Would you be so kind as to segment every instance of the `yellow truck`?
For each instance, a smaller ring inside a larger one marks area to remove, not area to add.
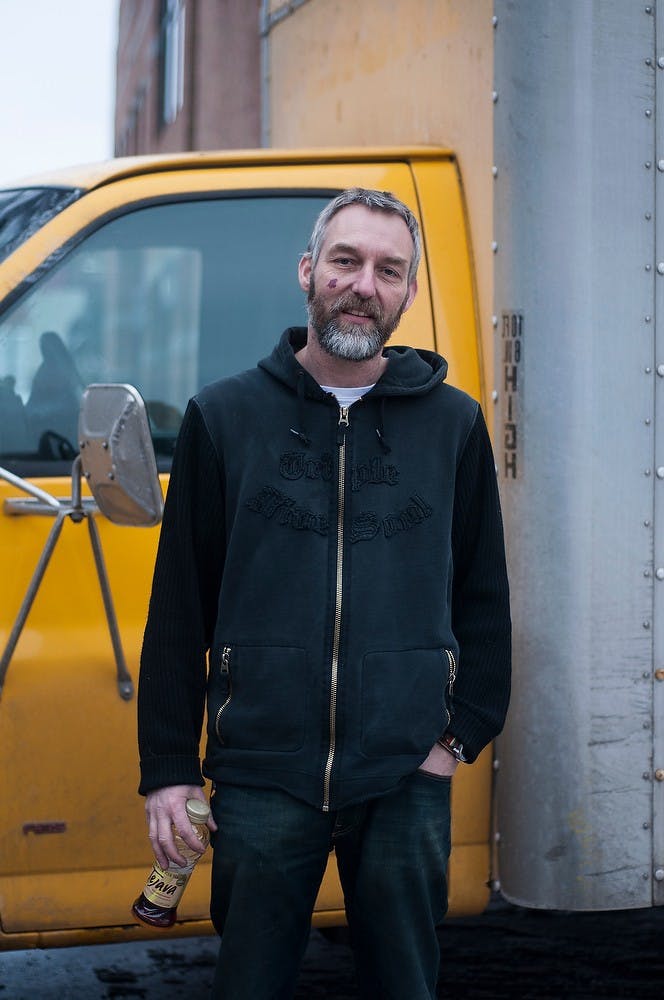
[[[270,151],[192,154],[124,160],[50,176],[0,192],[0,860],[0,949],[140,938],[156,933],[131,921],[130,906],[142,887],[151,862],[142,802],[137,793],[135,685],[158,529],[111,522],[99,513],[79,475],[79,410],[85,387],[93,383],[133,385],[145,401],[157,469],[165,492],[175,437],[188,398],[207,382],[251,366],[269,351],[285,326],[305,322],[305,305],[296,280],[297,263],[319,209],[339,190],[354,185],[390,190],[416,210],[425,246],[417,299],[398,332],[399,341],[441,352],[449,361],[451,381],[481,400],[483,384],[473,271],[464,201],[456,157],[444,148],[409,148],[284,152]],[[472,768],[461,768],[453,789],[453,854],[450,873],[450,913],[479,913],[489,900],[492,762],[489,749]],[[208,864],[200,863],[178,911],[178,922],[169,935],[208,932]],[[319,926],[343,921],[342,897],[332,861],[315,907]]]

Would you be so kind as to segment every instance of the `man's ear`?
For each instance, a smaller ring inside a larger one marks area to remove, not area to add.
[[[417,281],[418,280],[414,279],[409,283],[408,290],[403,309],[404,313],[411,306],[415,298],[418,288]]]
[[[298,277],[300,286],[303,291],[308,292],[310,287],[312,267],[311,256],[310,254],[303,254],[298,265]]]

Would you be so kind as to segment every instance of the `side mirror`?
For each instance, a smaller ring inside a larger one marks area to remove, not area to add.
[[[79,440],[82,471],[100,511],[114,524],[150,527],[160,522],[163,511],[163,497],[159,480],[147,413],[143,399],[133,386],[126,384],[91,384],[83,392],[79,416]]]

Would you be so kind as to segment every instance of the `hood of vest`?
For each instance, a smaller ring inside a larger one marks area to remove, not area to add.
[[[376,384],[364,398],[366,402],[377,400],[376,433],[382,449],[386,454],[391,450],[385,430],[386,403],[389,398],[395,396],[417,396],[427,394],[445,381],[448,368],[446,360],[435,352],[403,346],[385,348],[384,355],[388,360],[388,366]],[[306,345],[307,331],[306,327],[292,327],[285,330],[279,342],[270,355],[259,362],[259,367],[294,391],[298,397],[298,426],[289,430],[307,447],[312,443],[306,427],[304,399],[329,400],[330,396],[300,364],[294,355]]]

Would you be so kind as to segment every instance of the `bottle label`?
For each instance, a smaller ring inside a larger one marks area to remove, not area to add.
[[[164,870],[159,864],[155,862],[142,893],[150,903],[166,908],[171,908],[177,906],[186,886],[194,866],[190,864],[184,867],[173,870]]]

